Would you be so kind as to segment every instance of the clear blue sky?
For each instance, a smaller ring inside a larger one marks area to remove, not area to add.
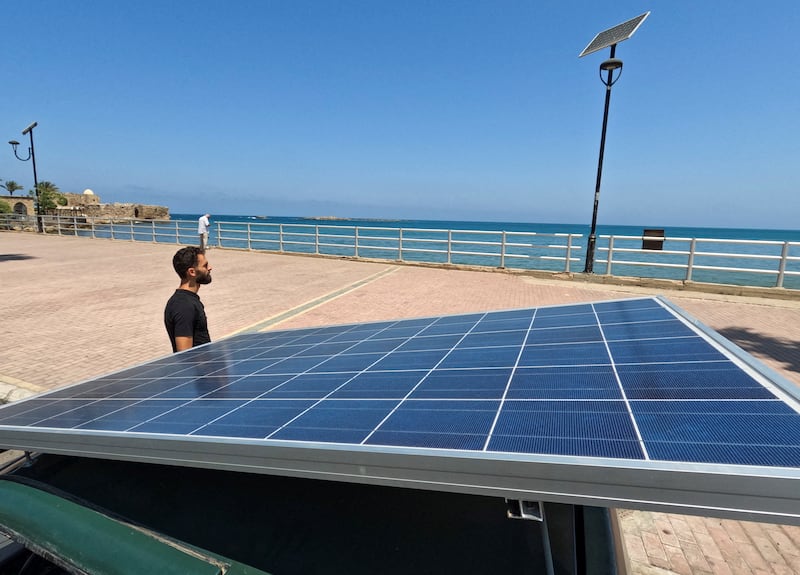
[[[704,1],[413,0],[101,1],[30,0],[4,4],[3,87],[0,126],[6,138],[28,143],[19,132],[34,120],[38,175],[71,193],[91,188],[105,201],[152,203],[191,213],[484,220],[577,223],[590,222],[605,94],[597,69],[609,50],[578,59],[578,54],[598,32],[645,12],[653,12],[634,36],[616,47],[625,69],[612,94],[599,215],[600,224],[762,227],[796,229],[800,208],[800,5],[796,0],[759,2],[748,0]],[[9,147],[0,157],[0,177],[32,187],[31,166],[15,160]]]

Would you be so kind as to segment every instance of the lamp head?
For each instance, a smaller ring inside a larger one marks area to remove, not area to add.
[[[17,147],[19,144],[19,142],[15,140],[13,140],[9,141],[9,144],[11,145],[15,153],[17,148]]]
[[[22,135],[26,135],[34,128],[38,125],[38,122],[34,122],[31,124],[22,131]]]
[[[623,63],[622,60],[615,58],[611,58],[604,61],[600,64],[600,71],[614,71],[623,67]]]

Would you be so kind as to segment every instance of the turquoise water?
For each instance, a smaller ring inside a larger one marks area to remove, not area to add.
[[[589,225],[579,224],[422,220],[331,219],[321,218],[212,215],[210,244],[225,247],[363,257],[368,258],[533,269],[557,272],[567,271],[565,259],[568,234],[573,234],[569,272],[584,271]],[[599,225],[594,273],[715,283],[772,287],[776,285],[783,251],[788,253],[782,287],[800,290],[800,230],[684,227],[665,227],[663,251],[642,251],[641,237],[646,226]],[[127,233],[125,226],[114,225],[116,238],[189,244],[196,243],[196,224],[199,214],[173,214],[170,222],[144,223]],[[686,277],[691,238],[697,240],[691,278]],[[614,235],[611,270],[608,263],[609,239],[602,237]],[[97,229],[96,236],[109,237],[111,232]],[[658,267],[637,265],[637,261],[655,263]],[[737,271],[729,268],[745,268],[758,271]],[[504,239],[507,246],[502,254],[500,246]],[[355,249],[357,227],[359,249]],[[735,243],[744,240],[764,243]],[[401,228],[403,250],[399,249]],[[618,236],[631,236],[636,239],[623,239]],[[458,230],[484,233],[464,233]]]

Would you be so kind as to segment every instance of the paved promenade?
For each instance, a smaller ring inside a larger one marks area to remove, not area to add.
[[[244,330],[299,327],[624,298],[658,293],[666,297],[800,386],[800,300],[718,295],[685,291],[665,291],[500,272],[462,270],[225,250],[208,251],[214,282],[199,291],[207,310],[212,340]],[[11,399],[73,383],[163,356],[171,351],[162,321],[163,305],[179,283],[170,263],[175,245],[45,236],[28,233],[0,232],[0,394]],[[800,528],[669,514],[618,510],[631,574],[800,574]]]

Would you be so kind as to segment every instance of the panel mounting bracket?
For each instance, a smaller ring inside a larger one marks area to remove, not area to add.
[[[538,521],[543,521],[542,505],[541,502],[509,499],[506,499],[507,511],[508,518],[513,519],[518,519]]]

